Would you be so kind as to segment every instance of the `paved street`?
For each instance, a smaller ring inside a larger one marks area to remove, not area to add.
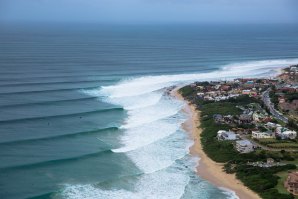
[[[262,98],[263,101],[270,111],[270,112],[273,116],[274,117],[279,120],[283,121],[284,123],[288,123],[288,118],[287,118],[282,114],[274,108],[274,104],[271,101],[269,95],[269,93],[271,89],[270,88],[268,89],[264,92],[263,91]]]

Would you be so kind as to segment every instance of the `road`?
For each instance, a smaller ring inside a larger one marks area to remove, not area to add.
[[[288,123],[288,118],[286,117],[274,108],[274,104],[271,101],[269,96],[269,92],[272,90],[269,88],[267,90],[262,93],[262,99],[265,105],[266,106],[267,106],[269,110],[273,117],[284,122],[284,123]]]

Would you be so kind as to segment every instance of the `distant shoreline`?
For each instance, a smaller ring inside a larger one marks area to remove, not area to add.
[[[184,101],[186,105],[182,110],[188,114],[188,120],[182,124],[182,128],[188,132],[190,137],[195,142],[190,148],[190,154],[194,156],[199,157],[199,161],[196,170],[198,175],[202,178],[208,181],[214,185],[220,188],[226,188],[234,192],[241,199],[260,199],[259,195],[248,188],[244,186],[242,182],[236,178],[235,174],[228,174],[223,171],[223,164],[217,163],[212,160],[207,156],[203,150],[201,143],[201,138],[200,133],[201,135],[202,129],[198,127],[200,126],[200,111],[197,110],[196,107],[183,98],[178,92],[178,88],[171,91],[171,95],[180,101]]]

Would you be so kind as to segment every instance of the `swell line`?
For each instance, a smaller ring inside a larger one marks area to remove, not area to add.
[[[99,113],[103,113],[113,111],[122,111],[125,109],[121,108],[112,108],[110,109],[104,109],[92,111],[78,113],[66,114],[59,115],[45,116],[39,117],[23,118],[17,119],[5,120],[1,120],[0,123],[1,124],[13,123],[18,122],[34,120],[40,120],[54,118],[60,118],[76,116],[81,116],[89,114]]]
[[[83,81],[61,81],[53,82],[55,81],[51,82],[28,82],[20,83],[0,84],[0,87],[9,87],[26,86],[43,85],[61,85],[65,84],[80,83],[91,83],[106,82],[106,80],[87,80]]]
[[[0,83],[2,81],[21,80],[28,79],[28,78],[33,79],[45,79],[62,78],[75,78],[73,77],[77,78],[90,77],[101,77],[99,78],[105,77],[109,77],[109,75],[99,74],[101,75],[87,74],[85,75],[61,75],[45,76],[39,76],[23,77],[18,77],[10,78],[4,77],[6,78],[1,77],[0,79]],[[116,74],[112,75],[116,77],[121,76],[122,75]],[[108,80],[107,78],[107,81],[114,81],[112,80]]]
[[[48,166],[57,164],[61,164],[65,162],[71,162],[75,161],[82,160],[94,157],[101,155],[105,153],[113,153],[109,148],[108,150],[104,150],[99,152],[87,154],[85,155],[68,158],[52,160],[35,163],[31,164],[27,164],[15,166],[7,167],[0,168],[0,171],[5,172],[10,171],[8,170],[23,169],[30,169],[44,166]]]
[[[13,104],[5,105],[1,105],[0,108],[11,108],[25,106],[42,105],[47,105],[49,104],[54,105],[59,103],[70,102],[82,101],[86,101],[94,99],[97,99],[97,97],[90,96],[90,97],[79,98],[75,99],[58,100],[49,101],[37,102],[23,103]]]
[[[29,91],[25,91],[9,92],[4,92],[0,93],[0,97],[2,95],[17,94],[25,94],[40,93],[52,92],[59,91],[70,91],[74,90],[89,89],[95,89],[99,87],[80,87],[78,88],[73,88],[57,89],[51,89],[43,90]]]
[[[116,131],[120,129],[117,127],[106,127],[108,128],[97,129],[88,131],[84,131],[68,134],[64,134],[55,136],[51,136],[42,138],[36,138],[21,140],[12,141],[4,142],[0,143],[0,145],[12,145],[28,143],[33,143],[41,141],[57,140],[63,138],[69,138],[78,136],[83,135],[87,135],[94,134],[107,131]]]

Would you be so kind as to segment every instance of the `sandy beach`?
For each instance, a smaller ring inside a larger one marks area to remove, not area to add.
[[[183,127],[189,134],[194,141],[193,147],[191,145],[190,152],[191,154],[200,158],[199,163],[197,167],[197,172],[200,177],[208,181],[218,187],[225,188],[234,191],[240,199],[259,199],[260,197],[254,192],[243,185],[243,183],[236,178],[235,174],[228,174],[223,171],[223,165],[215,162],[208,157],[204,152],[202,148],[201,142],[200,135],[202,131],[199,127],[200,125],[200,113],[194,106],[187,102],[185,108],[184,106],[184,111],[189,115],[189,119],[183,124]],[[181,95],[176,91],[179,89],[175,89],[171,92],[177,99],[185,101]]]

